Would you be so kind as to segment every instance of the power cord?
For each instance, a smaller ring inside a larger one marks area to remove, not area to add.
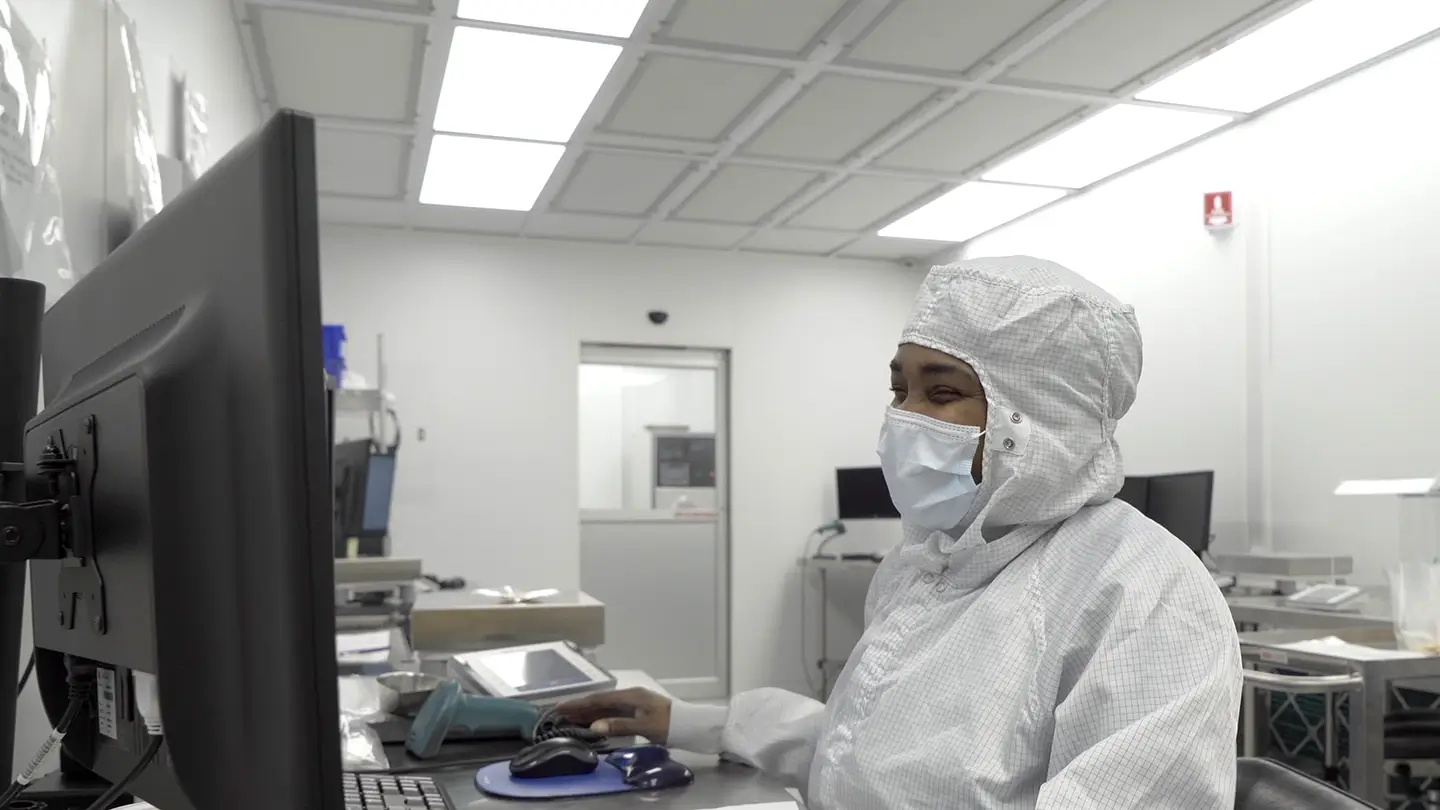
[[[27,765],[5,791],[0,794],[0,810],[10,807],[16,798],[23,792],[52,750],[60,744],[73,722],[88,704],[93,684],[94,666],[72,665],[67,679],[69,698],[69,703],[59,722]]]
[[[34,669],[35,665],[35,651],[32,649],[26,666],[19,681],[16,692],[17,698],[23,692]]]
[[[164,742],[164,736],[152,736],[150,742],[132,769],[120,780],[115,783],[89,806],[88,810],[108,810],[117,799],[152,762],[158,754]]]

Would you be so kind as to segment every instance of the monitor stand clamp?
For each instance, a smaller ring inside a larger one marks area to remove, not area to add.
[[[93,484],[98,466],[97,423],[92,415],[85,420],[86,446],[64,448],[64,436],[52,436],[37,466],[38,474],[31,482],[26,480],[25,465],[11,462],[0,465],[0,563],[22,563],[34,560],[57,560],[61,562],[59,623],[66,629],[74,629],[80,602],[84,604],[94,634],[105,635],[108,629],[103,578],[95,560],[91,530],[92,492],[81,490],[80,458],[89,455],[89,479]],[[32,483],[49,497],[31,500],[26,497]]]

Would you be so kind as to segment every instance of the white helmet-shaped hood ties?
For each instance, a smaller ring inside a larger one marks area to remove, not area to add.
[[[1111,500],[1121,487],[1124,472],[1114,434],[1116,424],[1133,403],[1142,364],[1141,336],[1133,310],[1077,274],[1052,262],[1026,256],[970,260],[930,270],[899,343],[920,345],[957,358],[971,365],[982,383],[988,406],[980,492],[960,530],[944,533],[907,525],[901,561],[932,570],[948,570],[950,577],[974,585],[989,580],[1034,541],[1085,506]]]

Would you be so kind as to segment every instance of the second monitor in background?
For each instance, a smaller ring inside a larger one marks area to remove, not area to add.
[[[335,553],[336,557],[365,557],[388,556],[388,533],[396,463],[396,452],[376,452],[370,440],[339,442],[333,450],[335,498],[334,502],[336,522]]]
[[[899,519],[900,515],[893,503],[881,467],[836,468],[836,482],[838,517],[841,521],[871,519]]]
[[[1199,555],[1207,551],[1210,539],[1214,475],[1213,471],[1204,471],[1148,476],[1128,476],[1117,497],[1130,504],[1178,538]]]

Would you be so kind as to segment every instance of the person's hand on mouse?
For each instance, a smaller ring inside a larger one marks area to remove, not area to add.
[[[670,720],[671,700],[647,689],[632,688],[592,695],[559,704],[556,708],[557,713],[596,732],[610,737],[631,736],[642,736],[654,742],[663,744],[668,734]]]

